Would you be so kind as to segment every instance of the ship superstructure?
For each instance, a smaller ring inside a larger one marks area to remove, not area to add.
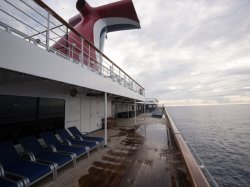
[[[6,0],[1,2],[0,21],[0,53],[1,59],[0,68],[0,93],[3,100],[13,100],[11,111],[19,112],[19,107],[29,107],[14,101],[22,98],[26,102],[31,102],[32,98],[36,98],[36,103],[48,98],[48,101],[43,101],[49,105],[57,104],[65,107],[65,113],[60,115],[65,118],[58,122],[53,122],[53,117],[47,121],[52,120],[49,128],[53,129],[53,125],[58,126],[62,122],[61,126],[67,127],[74,126],[78,127],[81,131],[88,132],[94,131],[102,128],[102,118],[115,117],[119,112],[132,111],[136,101],[144,101],[145,89],[133,79],[123,70],[102,53],[102,49],[105,33],[115,31],[140,27],[139,22],[132,1],[126,0],[95,8],[91,8],[89,4],[82,0],[77,1],[77,7],[80,14],[70,19],[69,24],[44,3],[38,0],[32,1],[18,1],[14,2]],[[38,114],[35,121],[29,121],[21,128],[17,126],[19,130],[14,136],[16,139],[21,133],[28,134],[23,130],[39,124],[43,126]],[[1,120],[8,117],[3,115]],[[53,115],[48,113],[47,118]],[[54,106],[54,112],[56,112],[56,106]],[[40,105],[35,104],[38,109]],[[139,106],[135,107],[139,110]],[[8,125],[4,126],[8,129]]]
[[[145,99],[145,89],[103,53],[104,40],[107,33],[117,31],[141,28],[132,0],[124,0],[93,8],[85,0],[78,0],[76,4],[79,14],[71,18],[68,23],[41,0],[2,0],[0,4],[0,144],[0,186],[29,186],[52,174],[54,181],[42,181],[45,186],[67,186],[77,184],[81,186],[100,184],[100,186],[115,186],[119,184],[126,186],[141,186],[146,184],[162,186],[177,186],[181,184],[188,186],[210,186],[206,179],[167,112],[162,108],[160,117],[167,115],[169,122],[164,119],[152,119],[150,112],[143,117],[139,116],[139,124],[136,116],[146,111],[151,112],[160,102],[156,99]],[[90,150],[98,149],[94,154],[105,162],[92,162],[95,166],[91,168],[92,160],[85,159],[79,163],[81,167],[76,167],[76,159],[84,155],[90,156]],[[119,134],[108,136],[108,122],[112,127],[114,118],[135,118],[133,119],[122,119],[120,128],[110,130]],[[65,176],[61,175],[59,180],[55,180],[58,176],[57,171],[70,163],[75,167],[71,171],[66,167]],[[96,131],[103,133],[105,137],[89,137],[85,134]],[[113,146],[98,152],[101,144],[108,146],[108,140]],[[130,177],[137,178],[135,184]],[[152,167],[155,161],[157,167]],[[84,173],[87,168],[89,174]],[[156,181],[156,176],[161,179]],[[88,162],[88,168],[84,163]],[[125,170],[129,170],[126,176]],[[109,164],[114,161],[115,165]],[[112,172],[110,166],[114,167]],[[119,160],[123,161],[118,165]]]

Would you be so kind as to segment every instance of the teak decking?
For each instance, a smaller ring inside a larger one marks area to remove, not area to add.
[[[86,156],[77,160],[76,168],[69,166],[59,171],[57,180],[53,181],[49,177],[36,185],[36,186],[53,187],[57,186],[74,187],[98,187],[137,186],[150,186],[154,187],[163,186],[183,186],[187,187],[190,186],[183,162],[182,162],[180,153],[177,149],[172,136],[169,130],[168,121],[167,119],[152,118],[150,114],[146,114],[146,118],[143,114],[138,117],[136,131],[133,125],[135,119],[126,119],[118,120],[118,126],[108,130],[108,148],[101,148],[99,151],[95,150],[90,153],[90,157],[88,159]],[[103,136],[104,132],[103,130],[93,133],[96,135]]]

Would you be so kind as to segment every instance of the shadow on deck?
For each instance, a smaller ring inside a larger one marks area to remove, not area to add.
[[[50,179],[45,180],[35,186],[46,186],[50,187],[59,186],[69,186],[73,187],[77,186],[84,187],[91,187],[144,186],[151,187],[166,186],[183,186],[187,187],[190,186],[183,162],[182,161],[181,156],[174,143],[169,130],[167,119],[152,118],[150,114],[144,116],[143,114],[138,117],[137,125],[134,129],[134,119],[123,119],[117,122],[118,123],[117,127],[108,130],[108,147],[92,152],[89,158],[81,158],[77,163],[75,168],[70,167],[66,168],[59,172],[58,180],[54,181]],[[105,132],[101,131],[95,132],[94,135],[103,136]]]

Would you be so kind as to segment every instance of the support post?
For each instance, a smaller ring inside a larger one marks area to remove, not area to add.
[[[50,12],[48,11],[47,25],[46,38],[46,49],[48,52],[50,47],[49,46],[50,35],[49,37],[50,31]]]
[[[107,94],[105,91],[104,97],[105,103],[104,107],[105,105],[105,114],[104,112],[105,116],[104,118],[105,130],[105,148],[107,145]]]
[[[85,38],[81,37],[81,62],[83,68],[84,60],[84,39]]]
[[[135,118],[134,116],[135,121],[134,125],[135,124],[136,127],[137,123],[136,110],[137,110],[136,107],[137,109],[136,100],[134,100],[134,112]]]
[[[127,111],[128,109],[127,113],[128,119],[129,117],[129,111],[130,107],[129,106],[129,102],[128,104]]]
[[[144,101],[144,119],[145,121],[146,111],[146,101]]]

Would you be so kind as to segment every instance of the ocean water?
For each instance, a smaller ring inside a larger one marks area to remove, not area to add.
[[[166,107],[176,125],[187,140],[191,143],[195,150],[218,184],[223,187],[250,187],[250,105],[220,105],[218,106],[196,106]]]

